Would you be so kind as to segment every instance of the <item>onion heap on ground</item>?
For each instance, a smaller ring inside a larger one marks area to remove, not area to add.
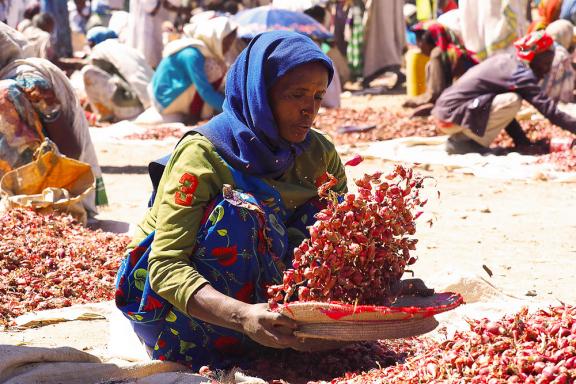
[[[131,140],[164,140],[168,138],[181,138],[183,135],[183,131],[180,127],[159,126],[146,129],[142,132],[135,133],[125,136],[124,139]]]
[[[552,153],[540,157],[537,162],[541,164],[552,164],[555,170],[562,172],[576,172],[576,147],[571,149]]]
[[[317,221],[310,229],[310,237],[294,250],[293,267],[284,271],[283,284],[270,286],[268,292],[272,307],[281,302],[300,301],[342,302],[351,304],[386,305],[393,303],[398,292],[398,284],[406,266],[415,262],[416,258],[409,253],[416,248],[417,239],[412,238],[416,230],[415,221],[421,213],[419,209],[427,202],[418,197],[424,179],[413,174],[413,170],[399,165],[392,172],[384,177],[381,172],[366,176],[356,181],[358,194],[350,193],[340,196],[329,190],[336,182],[335,177],[329,176],[330,180],[319,188],[319,195],[327,200],[327,207],[316,215]]]
[[[275,384],[361,384],[368,383],[377,384],[400,383],[410,384],[437,383],[503,384],[508,383],[545,384],[576,383],[576,306],[562,305],[529,312],[526,308],[495,321],[484,319],[467,320],[470,329],[456,332],[451,336],[438,341],[425,337],[357,343],[338,350],[321,352],[305,353],[292,350],[268,350],[251,358],[252,363],[247,373]]]
[[[357,374],[348,374],[336,379],[329,380],[330,384],[391,383],[468,383],[489,384],[512,383],[541,384],[563,384],[576,382],[576,306],[559,306],[540,310],[530,314],[526,308],[514,315],[508,315],[498,321],[480,320],[469,320],[470,330],[456,333],[452,338],[440,343],[427,344],[426,350],[414,355],[401,364]]]
[[[9,325],[14,318],[30,311],[65,307],[69,305],[110,300],[114,298],[114,279],[129,240],[126,236],[89,229],[84,227],[69,215],[59,214],[42,215],[30,210],[16,209],[0,214],[0,287],[0,325]]]
[[[415,136],[430,137],[439,135],[434,122],[432,118],[421,118],[411,119],[406,111],[393,111],[383,107],[375,109],[371,108],[360,109],[344,108],[327,109],[318,115],[315,121],[314,126],[323,131],[327,132],[333,139],[336,144],[355,144],[361,142],[367,143],[376,141]],[[358,127],[375,126],[375,128],[364,132],[344,133],[340,133],[339,129],[344,126],[354,126]]]

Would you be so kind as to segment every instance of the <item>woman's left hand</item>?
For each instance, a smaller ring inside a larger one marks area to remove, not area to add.
[[[271,311],[267,303],[251,304],[247,305],[242,317],[242,332],[256,342],[267,347],[280,349],[285,348],[293,348],[298,345],[298,341],[293,332],[297,326],[295,321],[287,317],[276,312]]]

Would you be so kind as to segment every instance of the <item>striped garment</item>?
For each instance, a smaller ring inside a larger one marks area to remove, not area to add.
[[[363,49],[363,41],[364,39],[363,34],[362,9],[358,6],[353,6],[350,11],[351,19],[351,28],[352,32],[350,41],[347,47],[347,56],[352,76],[357,77],[361,76],[363,71],[363,59],[362,55]]]

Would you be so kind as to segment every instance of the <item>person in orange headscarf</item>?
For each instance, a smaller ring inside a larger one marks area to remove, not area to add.
[[[558,19],[560,15],[563,3],[563,0],[541,0],[538,6],[539,19],[534,21],[530,26],[528,32],[531,32],[545,29],[547,26]]]
[[[453,85],[444,92],[437,101],[432,113],[437,119],[439,129],[450,136],[446,149],[449,154],[460,154],[469,152],[486,153],[490,145],[503,129],[512,137],[517,147],[527,146],[531,144],[515,117],[522,105],[522,100],[526,100],[554,124],[576,134],[576,117],[564,113],[557,108],[556,102],[549,98],[539,84],[540,80],[550,71],[554,57],[553,39],[542,30],[526,35],[515,43],[517,54],[504,53],[492,56],[469,70]]]

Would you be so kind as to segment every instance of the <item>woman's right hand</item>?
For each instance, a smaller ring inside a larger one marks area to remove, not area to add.
[[[270,310],[268,304],[264,303],[248,305],[244,312],[242,321],[243,333],[258,343],[267,347],[280,349],[287,348],[293,348],[299,345],[299,341],[293,333],[297,326],[295,321],[285,316]]]

